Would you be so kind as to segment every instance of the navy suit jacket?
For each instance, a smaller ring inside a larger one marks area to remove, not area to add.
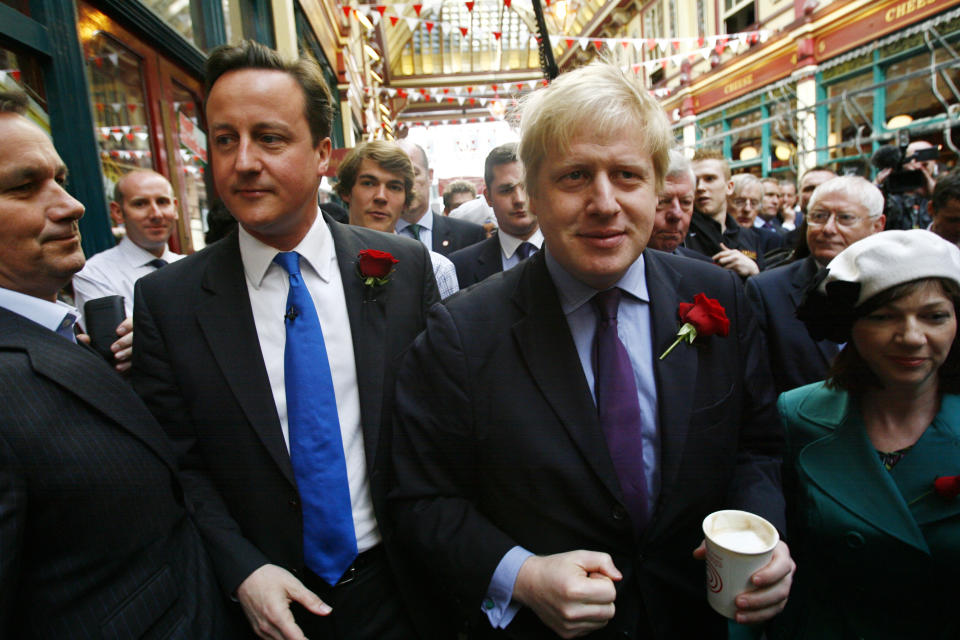
[[[296,574],[304,572],[300,499],[259,343],[240,254],[236,231],[220,242],[139,280],[136,289],[133,378],[135,388],[177,445],[186,478],[204,498],[196,513],[223,588],[230,594],[256,568],[271,562]],[[407,553],[398,547],[384,505],[390,485],[390,433],[396,360],[423,327],[427,310],[439,297],[427,248],[411,239],[326,220],[334,240],[352,332],[367,468],[373,505],[389,562],[412,619],[426,638],[435,635],[443,613],[421,582],[422,572],[407,564]],[[399,260],[387,284],[375,294],[364,285],[356,266],[358,251],[370,248],[388,251]]]
[[[130,387],[98,355],[13,312],[0,307],[0,637],[68,639],[205,638],[234,638],[236,630],[228,623],[227,603],[220,591],[199,534],[184,505],[191,503],[177,474],[174,450],[156,421]]]
[[[766,337],[775,386],[778,393],[825,379],[831,363],[838,352],[838,344],[825,340],[817,342],[811,338],[804,324],[795,315],[806,288],[819,269],[814,259],[809,257],[763,272],[748,279],[746,283],[746,294],[754,306],[760,326]]]
[[[481,281],[494,274],[502,271],[502,253],[499,239],[496,234],[485,240],[454,252],[448,256],[456,268],[459,285],[461,289]]]
[[[432,250],[437,253],[446,256],[455,251],[482,241],[486,238],[486,232],[481,225],[435,213],[433,217],[432,242]]]
[[[474,620],[476,636],[528,638],[554,637],[529,609],[522,609],[505,632],[494,631],[479,609],[494,571],[507,550],[518,544],[539,555],[586,549],[609,552],[625,578],[617,584],[616,617],[592,637],[722,637],[727,623],[706,604],[703,564],[690,554],[702,539],[701,520],[715,509],[734,508],[760,513],[783,531],[785,520],[779,474],[782,439],[763,343],[736,274],[695,260],[649,251],[645,253],[654,355],[663,353],[679,329],[677,305],[701,292],[720,300],[731,320],[730,334],[679,346],[665,359],[652,361],[658,392],[661,492],[650,523],[639,541],[634,536],[590,391],[543,252],[433,307],[426,328],[406,356],[398,376],[395,460],[398,486],[391,498],[399,529],[410,550]]]

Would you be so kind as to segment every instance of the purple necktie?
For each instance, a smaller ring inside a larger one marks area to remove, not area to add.
[[[627,352],[618,335],[617,313],[621,297],[621,289],[613,288],[596,294],[593,303],[599,315],[596,337],[595,391],[599,420],[624,498],[624,502],[637,534],[643,531],[648,520],[646,476],[644,472],[640,406],[633,369]]]
[[[520,260],[524,260],[528,258],[537,251],[537,247],[529,242],[522,242],[519,246],[516,252],[520,259]]]

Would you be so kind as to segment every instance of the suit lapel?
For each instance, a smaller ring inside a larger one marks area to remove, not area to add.
[[[386,302],[390,287],[383,287],[372,300],[357,272],[357,256],[360,250],[367,248],[348,227],[328,221],[334,241],[350,323],[360,403],[361,420],[367,462],[370,469],[375,468],[377,447],[380,433],[383,392],[384,368],[390,364],[382,362],[386,352]]]
[[[622,495],[598,420],[595,404],[580,365],[580,360],[554,286],[547,270],[543,252],[539,252],[525,263],[514,298],[515,303],[527,314],[512,327],[517,347],[535,382],[586,461],[610,492],[622,502]]]
[[[657,393],[661,447],[661,493],[676,481],[688,433],[692,394],[698,367],[696,345],[680,344],[663,360],[658,357],[673,343],[680,325],[677,313],[679,302],[693,302],[679,299],[682,276],[652,251],[645,252],[646,276],[650,302],[651,337]]]
[[[292,466],[283,436],[252,313],[237,236],[233,234],[220,243],[220,250],[210,259],[201,285],[210,296],[197,308],[197,320],[220,368],[236,400],[265,447],[290,482],[295,484]]]
[[[93,351],[72,343],[29,320],[5,309],[0,309],[0,347],[10,347],[26,350],[35,373],[47,378],[95,409],[140,440],[160,457],[173,471],[177,466],[168,441],[159,425],[128,384],[117,374]]]
[[[479,282],[489,276],[502,271],[502,263],[499,239],[495,235],[487,240],[483,249],[479,254],[477,260],[479,266],[476,275],[476,282]]]
[[[449,252],[451,230],[447,224],[443,216],[439,216],[435,214],[433,216],[433,227],[431,232],[432,240],[432,249],[434,252],[441,253],[445,255]],[[446,240],[446,245],[443,244]]]
[[[805,291],[811,280],[818,273],[819,267],[811,255],[801,261],[794,270],[791,280],[790,296],[793,302],[794,310],[799,307]],[[825,365],[829,367],[839,350],[837,344],[827,340],[815,341],[815,343]]]
[[[851,411],[849,395],[833,393],[826,397],[822,395],[812,396],[797,406],[798,415],[805,420],[834,429],[831,433],[810,443],[801,450],[797,458],[797,466],[823,492],[856,516],[882,531],[928,554],[928,546],[903,497],[890,475],[883,467],[865,432],[864,424],[856,411]]]

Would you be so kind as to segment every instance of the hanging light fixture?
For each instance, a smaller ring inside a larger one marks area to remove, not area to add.
[[[912,123],[914,118],[908,114],[900,114],[891,118],[886,124],[886,129],[896,129],[904,127]]]
[[[754,147],[750,146],[746,146],[741,149],[739,155],[739,160],[743,161],[755,159],[759,154],[758,150]]]

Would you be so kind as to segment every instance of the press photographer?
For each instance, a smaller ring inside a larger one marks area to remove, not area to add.
[[[917,140],[906,144],[906,136],[898,137],[898,145],[887,145],[879,148],[872,156],[871,162],[879,171],[875,182],[884,194],[885,203],[886,229],[898,229],[927,228],[931,221],[928,211],[927,204],[935,186],[935,180],[938,170],[939,149],[927,141]]]

